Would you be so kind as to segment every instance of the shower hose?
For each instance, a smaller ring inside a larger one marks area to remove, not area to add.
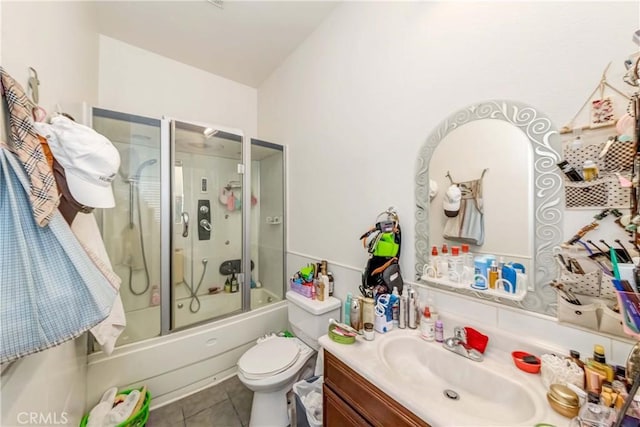
[[[138,296],[142,295],[148,291],[150,283],[148,266],[147,264],[145,248],[142,230],[142,221],[140,203],[140,199],[138,185],[135,183],[129,183],[135,187],[135,195],[137,207],[138,215],[137,214],[139,226],[138,228],[141,247],[142,257],[145,274],[145,286],[143,290],[137,293],[133,288],[133,270],[132,266],[129,266],[129,289],[132,294]],[[132,222],[129,226],[133,227]]]
[[[182,282],[187,288],[190,294],[191,302],[190,300],[189,309],[191,313],[196,313],[200,310],[201,304],[198,296],[198,292],[202,284],[206,272],[208,260],[205,258],[202,258],[203,270],[198,284],[194,290],[192,285],[189,284],[183,277]],[[194,303],[196,304],[194,307]]]

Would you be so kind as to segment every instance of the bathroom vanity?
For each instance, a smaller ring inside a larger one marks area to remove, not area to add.
[[[546,401],[546,389],[539,375],[525,373],[516,368],[509,353],[519,347],[533,354],[542,354],[543,350],[532,348],[514,337],[498,335],[499,331],[484,331],[492,338],[481,362],[470,360],[444,348],[440,343],[423,341],[415,329],[397,329],[385,334],[376,334],[374,341],[366,341],[360,336],[350,345],[336,343],[325,335],[318,340],[324,350],[323,425],[360,426],[364,425],[383,426],[531,426],[541,422],[564,427],[570,420],[553,411]],[[444,334],[450,336],[451,330]]]
[[[325,350],[324,355],[323,415],[324,425],[331,426],[335,425],[348,426],[376,425],[401,427],[406,426],[429,426],[429,425],[348,366],[330,352]]]

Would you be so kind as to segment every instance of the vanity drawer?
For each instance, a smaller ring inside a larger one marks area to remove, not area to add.
[[[407,426],[427,426],[429,425],[361,376],[325,349],[324,354],[324,383],[326,387],[360,415],[372,426],[392,426],[396,427]]]
[[[339,396],[332,392],[330,388],[323,384],[323,424],[327,426],[354,427],[367,427],[372,426],[368,422],[353,409],[343,400]]]

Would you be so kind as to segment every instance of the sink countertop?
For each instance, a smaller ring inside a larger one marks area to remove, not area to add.
[[[569,425],[570,420],[556,413],[549,405],[546,398],[546,389],[543,384],[540,374],[529,374],[517,369],[512,360],[510,352],[519,348],[506,351],[499,348],[492,348],[491,337],[482,362],[472,361],[443,348],[441,343],[424,341],[419,336],[419,329],[394,329],[386,334],[376,333],[374,341],[366,341],[363,336],[358,336],[354,344],[347,345],[334,342],[326,334],[319,339],[319,344],[358,373],[433,427],[446,426],[487,426],[498,427],[495,420],[500,418],[488,413],[496,410],[486,406],[487,417],[477,413],[472,415],[461,413],[458,405],[464,405],[464,396],[458,401],[453,401],[444,397],[443,391],[435,388],[441,388],[442,380],[430,374],[411,375],[411,372],[397,373],[381,356],[384,345],[390,345],[394,339],[420,339],[420,345],[428,346],[430,351],[440,351],[448,354],[443,357],[460,358],[456,363],[467,363],[476,365],[470,369],[485,369],[504,380],[518,383],[525,389],[527,396],[533,400],[535,407],[535,414],[524,422],[517,424],[506,421],[504,426],[514,427],[518,425],[533,427],[536,423],[547,423],[559,427]],[[499,402],[509,399],[496,395],[494,401]],[[435,384],[439,382],[439,386],[429,387],[430,383]]]

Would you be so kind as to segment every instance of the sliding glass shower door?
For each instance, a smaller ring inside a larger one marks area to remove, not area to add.
[[[92,123],[95,130],[108,138],[118,150],[122,164],[112,185],[116,204],[115,208],[95,210],[107,252],[115,273],[121,278],[120,293],[128,325],[117,341],[117,345],[127,344],[160,335],[161,331],[160,314],[160,286],[161,282],[160,265],[160,172],[161,120],[95,108],[93,108]]]
[[[172,121],[171,132],[173,153],[172,190],[172,261],[171,286],[172,316],[171,329],[177,329],[242,311],[243,277],[242,259],[243,237],[243,187],[241,171],[243,148],[241,135],[181,121]]]

